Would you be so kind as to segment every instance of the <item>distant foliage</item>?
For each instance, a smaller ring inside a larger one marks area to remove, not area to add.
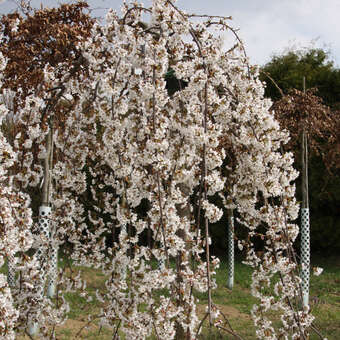
[[[323,99],[324,104],[334,109],[340,109],[340,92],[339,88],[340,80],[340,70],[335,67],[333,62],[330,58],[328,52],[322,49],[310,48],[312,49],[293,50],[281,55],[274,55],[271,60],[260,69],[265,72],[260,74],[260,79],[266,82],[266,86],[265,95],[275,101],[280,99],[281,95],[277,88],[268,78],[265,74],[269,74],[275,81],[286,95],[292,89],[303,90],[302,85],[302,78],[305,77],[307,88],[318,88],[317,95]]]

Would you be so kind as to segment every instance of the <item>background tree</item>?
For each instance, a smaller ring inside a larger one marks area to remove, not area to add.
[[[330,54],[326,51],[322,49],[310,48],[312,49],[291,50],[281,55],[274,55],[271,60],[261,68],[260,79],[266,82],[265,95],[275,101],[280,99],[281,95],[274,83],[267,78],[266,73],[270,75],[286,95],[290,89],[303,90],[302,79],[306,77],[306,84],[307,88],[318,88],[318,95],[322,98],[325,105],[329,106],[333,109],[338,109],[340,105],[340,70],[334,66],[334,62],[330,58]]]
[[[288,129],[292,137],[288,147],[295,153],[295,167],[301,170],[300,155],[300,135],[303,121],[308,116],[307,126],[311,151],[309,155],[309,188],[311,216],[311,240],[312,252],[319,250],[335,253],[339,250],[340,238],[339,209],[340,178],[339,167],[339,145],[337,141],[339,133],[339,113],[338,109],[340,98],[340,70],[335,68],[327,53],[320,49],[309,49],[297,51],[290,51],[283,55],[273,57],[271,61],[262,67],[261,79],[266,82],[266,90],[265,94],[275,101],[273,107],[277,118],[284,128]],[[306,86],[308,90],[304,96],[302,92],[302,78],[306,76]],[[301,202],[300,189],[301,183],[299,178],[298,183],[297,197]],[[281,94],[278,86],[282,90]]]

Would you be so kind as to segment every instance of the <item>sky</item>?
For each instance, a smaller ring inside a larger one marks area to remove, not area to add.
[[[243,41],[251,63],[262,65],[269,61],[274,54],[281,54],[290,49],[297,49],[313,47],[322,48],[330,52],[330,57],[334,62],[336,67],[340,67],[340,0],[177,0],[177,6],[189,13],[228,16],[232,16],[233,20],[230,23],[233,28],[239,29],[238,34]],[[104,17],[108,8],[119,9],[123,0],[88,0],[92,15],[98,17]],[[0,0],[0,13],[8,13],[16,8],[15,0]],[[52,7],[62,2],[71,2],[73,1],[38,0],[31,0],[32,6],[40,7],[41,2],[44,7]],[[144,0],[145,5],[150,4],[150,0]],[[226,45],[230,41],[226,38]]]

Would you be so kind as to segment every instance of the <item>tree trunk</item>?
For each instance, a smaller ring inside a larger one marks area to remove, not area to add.
[[[177,235],[185,242],[186,246],[186,250],[178,253],[176,260],[177,278],[177,285],[178,291],[177,289],[178,298],[177,302],[178,306],[182,306],[186,310],[189,306],[185,306],[185,302],[182,296],[186,293],[180,289],[183,281],[182,272],[185,268],[185,264],[184,266],[183,263],[189,263],[189,251],[190,247],[187,246],[187,236],[185,230],[182,229],[177,232]],[[187,218],[190,222],[190,215],[191,217],[190,209],[190,205],[188,201],[185,207],[177,207],[177,211],[180,218]],[[176,323],[176,335],[175,339],[180,340],[189,339],[188,336],[180,323]],[[183,194],[187,196],[189,201],[189,192],[183,183],[180,187]]]
[[[50,173],[52,165],[53,149],[53,132],[51,127],[46,139],[46,157],[44,160],[44,175],[42,193],[42,202],[39,211],[39,245],[36,256],[40,265],[40,285],[38,294],[38,298],[42,299],[43,297],[46,277],[47,261],[49,260],[48,256],[50,244],[50,220],[51,208],[49,204],[50,203],[51,183],[51,178]],[[38,323],[29,319],[28,324],[28,331],[29,335],[34,336],[38,331]],[[48,285],[48,292],[50,296],[54,294],[55,287],[54,285],[55,273],[50,273],[50,281]],[[56,254],[57,250],[52,249],[52,260],[56,262],[57,258]],[[55,271],[57,270],[56,266],[54,263],[50,265]]]

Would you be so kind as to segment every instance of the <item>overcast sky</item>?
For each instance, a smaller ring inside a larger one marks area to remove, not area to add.
[[[331,51],[331,57],[335,62],[336,67],[340,67],[340,0],[179,0],[176,5],[190,13],[230,16],[234,17],[231,24],[234,28],[239,28],[239,35],[243,40],[251,62],[261,65],[268,61],[273,53],[281,53],[288,48],[297,47],[297,48],[313,46],[323,48]],[[105,16],[105,11],[111,7],[117,10],[120,8],[121,0],[88,0],[93,16]],[[38,0],[31,0],[32,5],[39,7],[42,2],[44,6],[51,7],[61,2],[71,2],[73,1]],[[15,0],[6,0],[0,4],[0,13],[6,13],[15,8]],[[145,0],[143,4],[150,4],[150,0]]]

